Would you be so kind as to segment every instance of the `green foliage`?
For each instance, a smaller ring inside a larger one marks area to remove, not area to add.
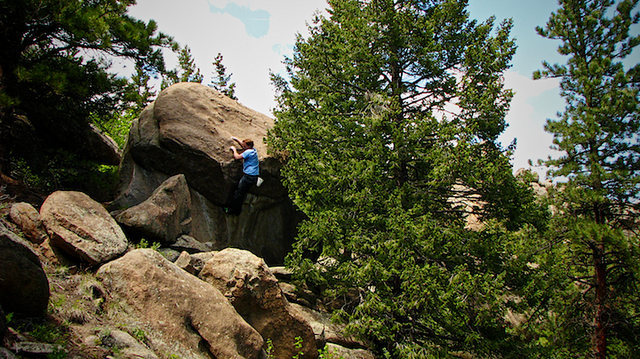
[[[330,1],[329,17],[315,17],[308,40],[298,36],[293,59],[287,59],[288,78],[271,74],[278,91],[275,126],[267,138],[272,149],[288,159],[282,173],[292,199],[309,219],[301,224],[293,252],[287,260],[297,277],[341,306],[338,316],[350,324],[348,329],[371,342],[376,350],[392,357],[417,357],[426,354],[468,351],[481,356],[515,350],[522,345],[504,318],[506,310],[517,303],[507,299],[526,286],[528,278],[521,272],[526,256],[515,258],[511,231],[529,223],[542,228],[545,213],[537,207],[529,190],[513,178],[508,160],[509,149],[503,149],[496,139],[505,127],[504,119],[512,93],[503,88],[502,72],[506,69],[516,47],[509,37],[510,21],[494,27],[493,18],[481,23],[469,20],[464,1]],[[489,222],[483,231],[473,232],[465,228],[465,215],[474,213]],[[463,206],[465,200],[476,205]]]
[[[161,87],[163,89],[179,82],[195,82],[200,83],[204,80],[199,69],[196,65],[189,47],[186,45],[181,49],[177,44],[173,46],[173,51],[178,53],[178,68],[167,72],[167,73],[162,82]]]
[[[10,325],[12,321],[14,314],[15,313],[7,313],[5,316],[5,323],[8,325]]]
[[[304,356],[304,352],[302,350],[303,344],[303,340],[301,337],[297,336],[296,338],[295,336],[294,348],[299,351],[291,358],[294,359],[299,359],[303,357]]]
[[[132,88],[165,71],[161,49],[172,44],[171,38],[158,32],[155,21],[144,22],[127,15],[127,8],[135,3],[130,0],[102,0],[92,1],[70,0],[8,0],[0,2],[0,45],[3,49],[0,58],[0,169],[3,173],[17,172],[43,192],[55,189],[71,189],[88,191],[99,200],[107,200],[113,185],[113,171],[98,167],[101,163],[89,162],[95,159],[83,135],[91,121],[104,129],[111,129],[122,144],[122,115],[127,108],[139,108],[148,98],[143,91],[134,97]],[[139,71],[130,82],[109,72],[110,59],[128,60],[135,63]]]
[[[631,26],[640,22],[637,0],[610,1],[606,0],[561,0],[559,10],[552,14],[545,27],[537,29],[541,36],[560,41],[559,53],[568,57],[566,64],[543,63],[544,70],[535,73],[533,78],[550,77],[560,78],[562,94],[566,101],[565,111],[558,118],[547,120],[546,130],[554,135],[554,146],[562,155],[544,162],[552,168],[551,173],[567,181],[553,197],[559,212],[553,221],[547,239],[555,248],[552,255],[559,259],[549,271],[563,272],[564,276],[555,278],[554,296],[549,299],[553,315],[543,324],[543,332],[549,334],[548,345],[568,354],[589,356],[592,352],[597,357],[625,357],[640,350],[640,327],[638,297],[640,270],[637,260],[639,254],[638,215],[640,208],[640,90],[638,83],[639,63],[625,66],[624,61],[640,43],[640,36],[630,36]]]
[[[134,246],[137,249],[141,249],[148,248],[158,251],[161,246],[162,245],[158,242],[153,242],[151,245],[145,238],[141,238],[139,242],[139,243]]]
[[[11,158],[12,176],[21,180],[27,185],[44,193],[48,193],[58,189],[73,189],[82,191],[99,201],[107,201],[115,190],[118,179],[118,166],[101,165],[89,160],[82,159],[79,155],[60,149],[49,151],[42,151],[38,157],[32,158],[28,161],[17,155]]]
[[[67,354],[64,348],[65,344],[69,341],[69,333],[68,326],[63,323],[58,323],[47,321],[42,321],[38,319],[24,319],[22,320],[16,320],[15,327],[19,332],[24,333],[33,339],[32,340],[36,342],[46,343],[55,345],[53,353],[47,355],[47,358],[52,359],[60,359],[67,358]]]
[[[274,349],[273,342],[271,338],[267,338],[265,346],[267,348],[265,349],[266,355],[266,359],[274,359],[274,357],[273,353]]]
[[[139,342],[144,343],[148,341],[146,333],[143,329],[138,328],[134,328],[131,332],[131,335],[139,341]]]
[[[237,100],[237,97],[235,95],[235,89],[236,83],[230,83],[232,74],[226,75],[226,68],[222,62],[223,58],[222,54],[218,53],[214,60],[213,64],[215,68],[215,73],[210,85],[212,87],[218,91],[233,99]]]

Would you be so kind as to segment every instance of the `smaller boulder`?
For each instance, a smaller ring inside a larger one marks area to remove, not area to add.
[[[17,359],[17,357],[9,350],[5,348],[1,347],[0,348],[0,359]]]
[[[5,314],[3,310],[2,311],[2,307],[0,304],[0,343],[3,343],[4,336],[7,330],[7,326]]]
[[[158,356],[141,343],[134,338],[129,333],[115,329],[109,331],[106,335],[99,338],[102,344],[114,348],[118,348],[123,358],[158,359]]]
[[[50,294],[48,280],[38,257],[29,246],[27,242],[8,230],[0,224],[0,304],[5,311],[9,313],[13,312],[33,316],[43,315],[46,311]]]
[[[346,348],[336,344],[329,343],[327,346],[327,352],[330,358],[355,359],[376,359],[372,352],[364,349],[352,349]]]
[[[185,251],[183,251],[175,262],[176,265],[186,271],[194,275],[198,276],[207,261],[215,255],[216,251],[210,252],[203,252],[199,253],[191,254]]]
[[[233,308],[219,290],[182,270],[167,260],[159,253],[150,249],[137,249],[100,267],[96,274],[103,282],[106,288],[117,300],[126,302],[131,311],[131,315],[144,322],[173,343],[179,344],[183,349],[193,351],[188,357],[238,358],[258,359],[262,351],[263,339]]]
[[[205,244],[188,235],[182,235],[177,238],[176,242],[168,246],[172,249],[179,251],[185,251],[189,253],[193,254],[201,252],[207,252],[211,250],[211,248]]]
[[[290,306],[280,288],[277,280],[262,259],[245,250],[227,248],[217,253],[207,262],[199,277],[216,287],[226,296],[237,311],[248,323],[260,333],[265,340],[269,339],[273,342],[274,351],[273,355],[277,358],[292,358],[301,351],[305,358],[317,358],[317,347],[313,331],[309,324]],[[302,340],[302,348],[294,347],[297,340]]]
[[[38,211],[33,206],[28,203],[22,202],[18,202],[11,205],[10,216],[11,220],[20,228],[28,240],[29,239],[32,243],[41,244],[47,238],[47,234]]]
[[[351,348],[367,348],[364,342],[359,341],[355,338],[344,334],[345,325],[336,324],[332,322],[330,313],[320,312],[298,304],[292,303],[291,306],[300,313],[301,316],[311,325],[317,340],[322,347],[326,343],[330,343]]]
[[[129,208],[115,215],[116,221],[121,224],[130,235],[140,238],[146,238],[149,242],[158,241],[163,244],[172,245],[181,235],[190,233],[191,227],[191,202],[189,189],[184,175],[180,174],[169,178],[156,189],[147,200],[135,206]]]
[[[84,193],[72,191],[58,191],[51,194],[45,201],[41,207],[40,212],[44,225],[51,238],[51,244],[67,253],[71,257],[85,262],[91,265],[101,264],[119,256],[126,251],[128,243],[126,236],[120,227],[110,215],[104,207]]]

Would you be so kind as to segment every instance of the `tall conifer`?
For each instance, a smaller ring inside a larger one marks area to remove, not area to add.
[[[560,157],[545,162],[552,168],[551,173],[566,181],[561,192],[557,193],[559,214],[554,224],[553,232],[558,245],[566,247],[565,266],[571,280],[569,286],[584,293],[574,297],[577,302],[560,300],[555,312],[567,314],[558,322],[565,332],[574,334],[566,346],[585,344],[580,335],[589,338],[596,358],[622,356],[638,351],[640,341],[637,296],[640,273],[638,263],[638,213],[640,206],[640,65],[629,56],[640,42],[640,36],[630,34],[631,26],[639,23],[640,17],[637,11],[638,0],[560,0],[558,10],[552,14],[545,27],[536,29],[544,37],[560,41],[559,53],[568,57],[566,64],[544,64],[544,69],[535,73],[533,77],[560,77],[562,94],[566,101],[565,111],[556,119],[547,120],[546,130],[554,135],[554,148],[561,152]],[[581,308],[582,314],[565,309]],[[607,350],[611,343],[615,344],[613,350]],[[587,320],[581,320],[579,315],[586,315]]]
[[[469,19],[465,1],[330,0],[329,16],[317,16],[309,28],[309,38],[298,36],[293,57],[287,60],[288,78],[273,74],[273,81],[279,91],[276,124],[268,139],[273,148],[288,160],[282,174],[292,198],[309,219],[301,225],[298,240],[288,262],[307,283],[331,299],[353,331],[371,341],[378,352],[397,357],[420,357],[461,350],[487,355],[518,347],[504,318],[508,307],[515,305],[507,293],[521,285],[522,272],[517,270],[507,231],[529,221],[526,210],[532,195],[514,180],[505,150],[497,139],[504,129],[511,92],[503,88],[503,75],[516,48],[509,36],[510,20],[494,27],[493,18],[481,23]],[[465,217],[471,213],[488,221],[483,231],[474,232],[465,227]]]

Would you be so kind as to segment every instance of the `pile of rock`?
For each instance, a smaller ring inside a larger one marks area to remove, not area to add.
[[[263,358],[267,349],[274,358],[291,358],[302,352],[304,358],[318,357],[317,350],[327,344],[330,351],[344,358],[373,358],[362,343],[342,335],[342,328],[330,323],[328,314],[311,307],[314,301],[276,277],[287,278],[286,270],[268,268],[267,263],[280,263],[291,243],[300,217],[287,197],[279,178],[279,164],[267,155],[262,139],[273,121],[243,107],[205,86],[194,84],[178,84],[164,91],[133,126],[121,168],[123,178],[120,196],[106,208],[82,192],[60,191],[50,194],[38,210],[28,203],[14,203],[10,212],[12,225],[20,229],[23,239],[0,223],[0,318],[5,319],[2,312],[30,316],[41,316],[46,312],[50,297],[50,281],[43,267],[63,265],[95,276],[96,283],[89,284],[89,298],[96,311],[117,305],[145,327],[153,329],[154,335],[142,341],[117,328],[85,333],[81,346],[101,356],[105,343],[112,343],[132,357],[157,358],[169,352],[192,358]],[[261,167],[265,185],[251,192],[240,217],[228,217],[220,210],[241,170],[239,161],[234,162],[227,151],[231,135],[253,138],[261,155]],[[0,356],[10,357],[29,342],[17,334],[3,344],[12,351],[3,350]],[[142,238],[159,243],[161,252],[150,249],[136,249],[134,243]],[[10,329],[0,320],[0,338]],[[77,314],[71,321],[82,324],[87,319]]]

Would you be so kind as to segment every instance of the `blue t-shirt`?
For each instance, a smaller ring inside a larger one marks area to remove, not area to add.
[[[243,171],[245,174],[259,176],[259,161],[256,149],[248,149],[242,152],[243,162]]]

